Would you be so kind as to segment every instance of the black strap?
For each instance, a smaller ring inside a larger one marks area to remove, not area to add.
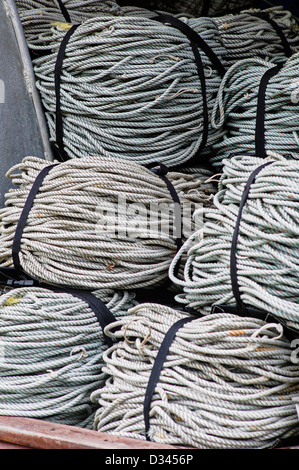
[[[62,0],[57,0],[62,13],[66,21],[66,22],[71,23],[71,19],[69,13]]]
[[[208,16],[211,4],[211,0],[203,0],[203,3],[200,16],[204,17]]]
[[[89,307],[93,312],[99,324],[103,331],[103,336],[109,348],[113,343],[112,339],[105,335],[104,329],[107,325],[116,321],[116,319],[112,313],[105,304],[90,291],[66,287],[58,287],[38,281],[22,270],[22,275],[27,277],[27,279],[20,279],[17,272],[12,268],[0,267],[0,284],[11,289],[31,287],[35,286],[44,289],[50,290],[54,292],[66,293],[79,298],[87,303]]]
[[[182,32],[189,39],[191,43],[194,43],[197,47],[201,49],[210,60],[222,78],[226,72],[225,68],[217,56],[212,49],[199,34],[184,22],[173,16],[168,14],[158,13],[160,14],[152,19],[165,23],[168,23]]]
[[[152,19],[164,23],[168,23],[183,33],[189,40],[194,55],[197,71],[201,85],[202,95],[202,105],[203,123],[202,140],[199,148],[196,155],[198,155],[202,152],[206,145],[209,131],[209,121],[207,95],[206,80],[201,55],[198,49],[201,49],[209,58],[222,77],[223,77],[226,71],[221,62],[208,44],[203,40],[199,34],[182,21],[175,17],[169,14],[159,13],[160,14]]]
[[[177,332],[182,326],[188,322],[198,318],[190,316],[182,319],[173,324],[166,334],[161,344],[153,365],[145,394],[143,410],[145,427],[146,440],[151,440],[149,435],[150,415],[150,409],[152,398],[162,370],[165,361],[171,345],[174,339]]]
[[[86,302],[95,315],[98,322],[103,332],[106,343],[109,347],[112,346],[113,342],[111,338],[107,337],[104,332],[105,327],[111,323],[115,322],[117,320],[112,313],[104,303],[91,292],[79,289],[73,289],[68,287],[64,288],[57,287],[42,283],[40,283],[38,287],[50,290],[54,292],[66,293],[71,295],[77,297]]]
[[[37,194],[44,179],[49,172],[57,164],[51,164],[53,165],[46,166],[38,175],[32,186],[19,219],[16,229],[12,246],[12,256],[14,267],[21,277],[23,276],[23,270],[20,263],[19,255],[22,235],[31,209],[35,198]]]
[[[280,37],[284,51],[286,57],[291,57],[293,53],[293,52],[284,33],[282,29],[276,21],[271,18],[270,17],[268,12],[262,11],[260,12],[255,12],[249,13],[253,16],[259,17],[261,19],[266,21],[271,25],[278,35]]]
[[[151,163],[148,167],[149,169],[163,180],[167,186],[173,201],[175,203],[174,208],[174,225],[175,231],[177,235],[176,240],[177,250],[181,249],[182,243],[182,221],[181,204],[180,199],[175,189],[175,188],[171,182],[166,176],[168,172],[168,168],[166,165],[158,163]]]
[[[258,92],[257,107],[256,119],[255,140],[255,152],[257,157],[261,158],[265,158],[266,156],[265,127],[265,121],[266,99],[266,90],[270,79],[274,76],[280,71],[284,64],[278,64],[265,72],[261,79]]]
[[[68,158],[67,152],[65,151],[63,141],[63,127],[61,107],[61,74],[63,62],[65,55],[66,47],[71,36],[75,31],[79,25],[73,25],[67,32],[62,41],[59,48],[54,71],[55,88],[56,106],[56,119],[55,123],[56,135],[56,143],[58,146],[59,154],[62,161],[66,161]]]
[[[241,298],[240,290],[238,282],[237,267],[237,245],[242,214],[243,208],[247,201],[252,183],[255,181],[256,177],[261,170],[265,167],[273,163],[272,161],[263,164],[258,167],[253,171],[249,177],[242,195],[241,201],[239,206],[239,210],[233,235],[232,240],[230,258],[230,273],[233,293],[238,307],[241,312],[246,312],[246,308]]]

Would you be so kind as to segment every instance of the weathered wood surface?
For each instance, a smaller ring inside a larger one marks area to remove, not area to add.
[[[0,416],[0,448],[6,444],[37,449],[120,449],[124,450],[129,449],[177,449],[178,447],[167,445],[162,445],[145,441],[109,435],[104,433],[79,428],[79,427],[63,425],[35,419],[5,416]]]

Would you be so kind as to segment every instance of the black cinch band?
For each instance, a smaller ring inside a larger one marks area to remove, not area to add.
[[[74,289],[66,287],[62,288],[56,287],[39,281],[24,271],[21,265],[19,256],[22,234],[35,198],[45,178],[51,169],[58,164],[52,164],[42,169],[35,180],[32,186],[19,219],[15,233],[12,248],[12,256],[14,267],[10,268],[6,267],[0,268],[0,274],[8,287],[21,287],[36,286],[58,292],[64,292],[80,298],[86,302],[94,313],[99,323],[103,330],[110,323],[116,321],[113,315],[104,303],[96,297],[89,291],[78,289]],[[104,334],[108,346],[112,344],[112,341]]]
[[[56,164],[55,164],[44,167],[38,175],[33,184],[27,198],[20,216],[16,229],[12,246],[12,257],[15,269],[19,274],[21,278],[24,273],[23,269],[22,269],[19,257],[20,247],[22,235],[31,209],[35,198],[45,177],[46,177],[49,172]]]
[[[235,227],[232,240],[230,262],[230,271],[233,293],[240,311],[245,312],[246,309],[241,299],[237,273],[237,244],[243,209],[247,201],[251,186],[254,182],[259,172],[265,167],[274,162],[266,162],[254,170],[249,177],[242,195]],[[259,158],[266,158],[265,125],[266,92],[269,80],[280,71],[283,65],[279,64],[266,71],[262,77],[260,82],[258,94],[256,119],[255,140],[255,155]]]
[[[183,33],[189,40],[194,56],[198,74],[200,80],[202,93],[202,99],[203,125],[202,140],[199,148],[197,154],[201,153],[205,147],[207,142],[209,129],[209,121],[208,110],[207,95],[206,82],[201,55],[198,49],[201,49],[210,60],[218,71],[221,77],[223,77],[226,71],[220,60],[211,48],[198,33],[191,28],[185,23],[177,18],[169,14],[159,13],[157,17],[151,19],[164,23],[168,23]]]
[[[61,75],[63,62],[65,55],[66,48],[70,38],[75,31],[79,25],[73,25],[68,31],[61,42],[56,61],[55,66],[54,72],[55,88],[56,110],[55,123],[56,139],[56,143],[58,147],[60,159],[65,162],[68,158],[67,152],[65,150],[63,140],[63,127],[61,107]]]
[[[255,181],[257,176],[264,168],[273,163],[273,161],[268,161],[256,168],[250,175],[245,186],[241,199],[235,227],[233,234],[230,255],[230,275],[233,294],[236,301],[236,306],[231,304],[225,305],[216,305],[212,307],[211,313],[223,312],[232,313],[244,316],[246,315],[264,320],[268,322],[273,320],[283,325],[285,336],[291,340],[299,337],[299,331],[287,325],[285,321],[275,315],[253,307],[245,305],[241,298],[240,287],[238,281],[237,256],[237,246],[243,209],[247,201],[250,191],[251,186]],[[262,159],[266,158],[265,125],[266,91],[269,80],[279,72],[284,64],[278,64],[265,72],[260,82],[258,95],[256,119],[255,140],[255,156]]]
[[[266,104],[266,92],[268,84],[271,78],[277,74],[282,68],[284,64],[278,64],[265,72],[261,79],[258,92],[257,107],[256,119],[255,138],[255,153],[257,157],[262,158],[266,158],[265,122]]]
[[[259,17],[261,19],[268,22],[273,28],[276,32],[280,38],[286,57],[291,57],[293,53],[291,48],[285,35],[282,29],[276,21],[271,18],[270,17],[268,13],[264,11],[260,11],[262,12],[255,12],[249,13],[253,16]]]
[[[195,319],[199,318],[190,316],[182,319],[173,324],[166,334],[161,344],[153,365],[145,394],[144,402],[143,407],[143,413],[144,417],[145,429],[146,440],[150,441],[149,431],[150,423],[150,409],[153,396],[156,386],[159,380],[160,375],[170,347],[173,341],[178,330],[187,323]]]
[[[66,21],[66,22],[71,23],[71,19],[68,11],[62,0],[57,0],[62,13]]]
[[[166,184],[171,196],[174,203],[174,230],[176,235],[176,239],[177,251],[181,248],[182,244],[182,220],[181,205],[180,200],[175,188],[171,182],[166,176],[168,172],[168,168],[166,165],[158,163],[153,163],[147,166],[154,173],[162,179]]]

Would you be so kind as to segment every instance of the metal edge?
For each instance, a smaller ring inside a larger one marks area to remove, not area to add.
[[[25,36],[16,5],[14,0],[3,0],[4,7],[7,15],[10,19],[14,30],[24,68],[23,70],[26,86],[33,102],[39,126],[44,149],[45,155],[45,159],[52,162],[54,159],[49,139],[49,135],[46,121],[39,94],[35,82],[35,77],[30,54],[27,45]]]

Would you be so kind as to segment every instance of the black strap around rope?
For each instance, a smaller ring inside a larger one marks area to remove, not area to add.
[[[268,161],[256,168],[250,175],[248,179],[241,198],[240,204],[232,239],[230,257],[230,275],[233,294],[236,301],[236,305],[216,305],[212,307],[212,313],[223,312],[232,313],[244,316],[246,315],[268,321],[275,321],[282,324],[284,328],[284,334],[291,340],[298,337],[299,334],[297,330],[288,326],[284,320],[279,318],[275,315],[259,309],[244,304],[241,298],[241,294],[238,279],[237,256],[237,246],[243,209],[247,201],[250,192],[251,186],[255,181],[257,176],[264,168],[273,163],[273,161]],[[265,123],[266,91],[269,80],[279,72],[284,64],[279,64],[265,72],[260,82],[258,97],[256,119],[255,142],[255,156],[259,158],[264,158],[268,155],[266,153],[265,136]]]
[[[288,58],[292,56],[293,52],[287,39],[282,29],[276,21],[271,18],[270,17],[268,13],[264,11],[260,11],[262,12],[255,12],[249,13],[253,16],[259,17],[261,19],[267,22],[271,25],[278,35],[280,37],[281,41],[284,51],[285,54]]]
[[[194,30],[184,22],[173,16],[168,14],[158,13],[160,14],[152,19],[159,21],[163,23],[168,23],[183,33],[190,41],[192,43],[196,44],[197,48],[200,48],[210,60],[218,72],[221,77],[225,76],[226,70],[222,63],[212,49],[204,39]]]
[[[168,172],[168,168],[166,165],[158,163],[153,163],[147,166],[154,173],[162,179],[166,184],[171,196],[174,203],[174,232],[177,236],[176,237],[177,252],[181,248],[182,244],[182,217],[181,204],[180,199],[175,189],[175,188],[171,182],[166,176]]]
[[[86,302],[94,313],[99,323],[103,330],[110,323],[116,320],[105,304],[96,297],[89,291],[85,291],[80,289],[75,289],[67,287],[59,288],[39,281],[24,271],[21,265],[19,255],[22,235],[31,209],[35,198],[46,176],[53,167],[58,164],[53,164],[48,166],[47,166],[39,173],[32,186],[19,219],[15,233],[12,248],[12,255],[14,266],[13,268],[4,267],[0,268],[0,276],[7,286],[12,288],[34,286],[49,289],[56,292],[64,292],[80,298]],[[112,343],[110,339],[105,336],[107,344],[111,345]]]
[[[185,324],[197,318],[199,318],[190,316],[182,319],[173,324],[166,334],[161,344],[153,365],[147,387],[145,394],[143,409],[145,428],[146,440],[151,440],[149,435],[150,419],[150,409],[153,395],[157,384],[165,361],[171,345],[173,341],[178,330]]]
[[[9,289],[13,289],[31,287],[37,287],[59,293],[66,293],[85,301],[93,312],[103,332],[104,338],[108,347],[110,347],[113,343],[112,339],[105,335],[104,330],[107,325],[116,321],[116,319],[112,313],[104,303],[91,292],[80,289],[65,287],[58,287],[38,281],[23,271],[23,275],[29,276],[27,279],[20,279],[17,272],[12,268],[0,267],[0,284],[2,284]]]
[[[62,0],[57,0],[62,13],[64,17],[66,22],[69,23],[71,23],[71,19],[68,11]]]
[[[220,60],[209,45],[204,40],[199,34],[182,21],[175,17],[169,14],[159,13],[158,16],[153,18],[153,19],[162,23],[168,23],[183,33],[189,40],[194,56],[196,66],[201,86],[202,94],[202,101],[203,125],[202,140],[199,148],[197,154],[201,153],[205,147],[207,142],[209,129],[209,120],[208,111],[207,94],[206,81],[202,59],[199,50],[200,48],[211,61],[219,73],[222,78],[226,71]]]
[[[61,74],[62,70],[63,62],[65,55],[66,48],[70,38],[75,31],[79,25],[73,25],[67,32],[62,41],[59,48],[54,71],[55,88],[56,108],[55,126],[56,134],[56,143],[58,147],[60,159],[65,162],[68,158],[67,152],[65,150],[63,142],[63,127],[61,107]]]
[[[32,186],[21,213],[16,229],[12,246],[12,257],[15,269],[19,274],[21,278],[24,273],[20,263],[19,255],[22,235],[31,209],[35,198],[45,177],[46,177],[49,172],[56,164],[51,165],[47,166],[39,173]]]
[[[261,165],[252,172],[246,184],[242,197],[239,208],[239,212],[237,217],[232,239],[230,259],[230,273],[233,293],[238,307],[241,312],[246,312],[246,308],[241,298],[240,290],[238,282],[237,267],[237,245],[242,214],[243,208],[247,201],[252,183],[255,181],[256,177],[261,170],[265,167],[273,163],[272,160],[271,162],[267,162]]]
[[[238,282],[237,267],[237,245],[243,209],[247,201],[251,187],[260,171],[267,166],[273,163],[272,160],[261,165],[254,170],[249,177],[243,192],[239,207],[239,210],[233,235],[232,240],[230,258],[230,273],[233,293],[240,312],[246,313],[246,308],[241,298],[240,290]],[[269,81],[274,76],[281,70],[283,64],[279,64],[266,71],[262,77],[260,82],[258,94],[256,119],[255,140],[255,155],[259,158],[266,158],[265,125],[266,99],[266,92]]]
[[[257,157],[264,158],[266,157],[265,127],[266,100],[266,92],[269,81],[274,76],[280,71],[284,64],[278,64],[265,72],[261,79],[258,92],[257,109],[256,118],[255,141],[255,152]]]

